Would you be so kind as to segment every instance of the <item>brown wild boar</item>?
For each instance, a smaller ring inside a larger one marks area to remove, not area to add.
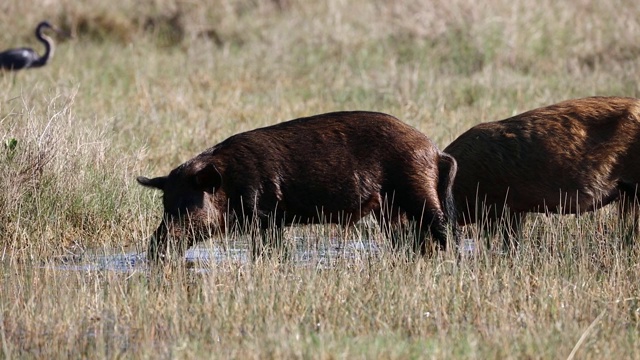
[[[566,101],[523,113],[501,121],[480,124],[463,133],[444,150],[457,160],[458,170],[454,185],[454,195],[459,212],[458,223],[466,224],[487,220],[493,226],[498,218],[505,222],[503,237],[505,247],[509,247],[512,240],[516,246],[523,215],[528,212],[542,212],[576,214],[597,209],[617,200],[623,222],[631,221],[634,232],[638,232],[637,186],[640,181],[640,100],[632,98],[612,97],[590,97]]]
[[[246,232],[255,223],[263,242],[272,229],[281,236],[282,226],[323,222],[347,225],[355,223],[372,212],[381,224],[398,224],[404,220],[415,220],[419,229],[420,251],[425,253],[427,229],[441,247],[446,247],[448,222],[453,226],[453,234],[457,235],[455,220],[456,216],[452,194],[452,184],[456,169],[455,159],[441,152],[424,134],[391,116],[380,113],[356,111],[331,113],[302,118],[234,135],[174,169],[169,175],[151,179],[138,177],[139,184],[163,191],[164,216],[160,225],[150,240],[147,257],[154,261],[175,255],[181,256],[186,248],[214,233],[225,232],[233,223]],[[258,248],[255,239],[253,249]]]

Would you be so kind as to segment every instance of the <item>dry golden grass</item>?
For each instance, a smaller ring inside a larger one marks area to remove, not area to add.
[[[137,267],[123,272],[110,269],[62,270],[60,256],[141,252],[160,215],[159,195],[135,185],[136,175],[160,175],[231,134],[302,116],[337,110],[372,110],[393,114],[429,135],[441,148],[475,123],[500,119],[532,108],[570,98],[594,95],[639,96],[640,50],[640,3],[632,0],[555,2],[505,1],[330,1],[321,2],[234,0],[209,2],[116,0],[111,2],[29,0],[0,2],[0,48],[30,46],[43,51],[33,36],[34,25],[46,18],[74,36],[59,40],[55,56],[45,68],[0,76],[0,358],[145,358],[285,358],[633,358],[640,350],[638,324],[640,309],[638,245],[622,248],[615,210],[608,209],[583,217],[530,216],[522,247],[513,257],[486,251],[460,261],[453,252],[411,261],[385,250],[337,259],[327,268],[316,258],[305,264],[222,260],[203,265],[206,273],[182,265],[156,272]],[[308,239],[336,237],[328,227],[293,229]],[[369,230],[353,235],[368,242]],[[383,241],[373,228],[373,241]],[[208,246],[221,247],[219,238]],[[478,237],[472,228],[466,235]]]

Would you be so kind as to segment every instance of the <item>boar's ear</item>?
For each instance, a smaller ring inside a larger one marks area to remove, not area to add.
[[[164,190],[166,184],[167,178],[166,176],[161,177],[157,177],[152,179],[147,178],[147,177],[140,176],[136,178],[138,182],[139,183],[144,186],[153,188],[161,190]]]
[[[199,170],[195,173],[194,178],[195,184],[197,188],[208,193],[212,193],[221,186],[222,182],[222,177],[219,171],[212,164],[208,164]]]

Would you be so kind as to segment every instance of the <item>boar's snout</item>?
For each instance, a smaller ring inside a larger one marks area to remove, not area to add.
[[[155,262],[163,261],[168,254],[166,250],[167,250],[167,235],[166,226],[164,220],[155,232],[151,236],[148,241],[147,256],[147,260]]]
[[[158,227],[148,240],[147,259],[154,262],[168,260],[172,254],[178,257],[183,255],[187,249],[196,243],[207,239],[212,235],[214,231],[221,231],[221,227],[215,224],[193,221],[188,214],[182,217],[169,215],[165,213],[164,217]]]

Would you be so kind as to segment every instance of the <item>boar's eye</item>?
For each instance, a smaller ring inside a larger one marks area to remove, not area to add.
[[[221,186],[222,181],[222,177],[218,170],[212,164],[208,164],[198,171],[193,177],[194,184],[197,189],[208,193],[212,193]]]
[[[153,188],[161,190],[164,190],[166,184],[167,178],[166,176],[160,177],[158,177],[151,179],[141,176],[140,175],[137,179],[138,183],[139,183],[144,186]]]

